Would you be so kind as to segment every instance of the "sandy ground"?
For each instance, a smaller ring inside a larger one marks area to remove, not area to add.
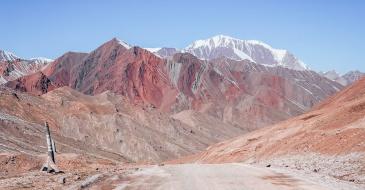
[[[90,189],[107,189],[126,190],[135,189],[182,190],[218,190],[222,189],[239,190],[245,189],[254,190],[310,190],[343,189],[349,189],[353,190],[359,188],[351,186],[344,186],[335,182],[330,181],[331,185],[320,183],[322,182],[308,180],[307,176],[299,175],[286,171],[237,163],[229,164],[187,164],[177,165],[155,166],[146,168],[142,168],[129,174],[119,175],[112,175],[92,185]]]

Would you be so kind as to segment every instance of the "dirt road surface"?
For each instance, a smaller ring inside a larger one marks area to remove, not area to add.
[[[189,164],[177,165],[155,166],[147,168],[142,168],[126,176],[113,175],[93,185],[92,189],[100,189],[104,188],[120,190],[127,190],[131,189],[135,190],[139,189],[178,190],[221,190],[225,189],[236,190],[300,190],[324,190],[329,188],[316,184],[313,182],[284,173],[278,172],[270,168],[261,168],[249,165],[235,163],[233,164]]]
[[[192,164],[170,165],[159,166],[157,165],[122,165],[109,168],[100,168],[96,170],[88,170],[84,171],[80,170],[55,175],[37,171],[5,177],[0,175],[0,189],[24,189],[31,190],[35,189],[70,190],[86,189],[97,190],[101,189],[104,190],[363,190],[364,187],[354,183],[347,182],[327,176],[323,176],[313,173],[305,173],[289,170],[285,168],[268,167],[238,163],[225,163],[223,164]]]

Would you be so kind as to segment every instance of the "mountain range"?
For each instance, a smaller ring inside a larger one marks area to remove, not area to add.
[[[270,66],[274,67],[278,66],[296,70],[309,70],[309,68],[299,59],[287,50],[283,49],[276,49],[263,42],[255,40],[242,40],[223,35],[217,35],[204,40],[198,40],[193,42],[185,48],[181,49],[164,47],[160,48],[143,48],[162,58],[171,59],[175,53],[189,53],[202,60],[210,60],[222,57],[225,57],[236,61],[245,60],[266,66]],[[0,51],[0,61],[1,67],[0,84],[10,81],[37,71],[41,69],[53,60],[41,57],[39,58],[26,59],[20,58],[13,53],[1,50]],[[341,76],[337,72],[333,70],[332,71],[322,72],[317,72],[320,74],[345,86],[348,85],[361,78],[364,74],[359,71],[351,71]],[[129,47],[131,46],[123,41],[124,46],[125,45]]]
[[[365,73],[363,73],[359,71],[350,71],[342,75],[341,75],[334,70],[330,70],[332,71],[323,72],[319,72],[320,74],[333,81],[335,81],[345,86],[346,86],[353,83],[354,82],[365,76]]]
[[[53,61],[53,60],[45,58],[39,58],[23,59],[18,57],[14,54],[6,51],[0,50],[0,84],[3,84],[7,82],[7,81],[11,81],[21,77],[24,76],[34,73],[41,70],[44,67]]]
[[[205,40],[198,40],[181,50],[174,48],[145,48],[134,46],[115,38],[104,43],[89,53],[67,52],[54,60],[43,58],[23,59],[10,52],[0,50],[0,174],[17,180],[0,179],[0,188],[18,187],[27,180],[44,179],[50,177],[33,172],[40,168],[46,150],[43,123],[47,121],[57,146],[57,162],[66,173],[67,180],[85,187],[93,183],[99,188],[117,187],[122,182],[144,184],[156,178],[149,178],[145,183],[137,182],[152,173],[140,168],[155,164],[152,171],[163,169],[165,164],[174,164],[166,168],[174,172],[176,162],[186,164],[181,166],[183,171],[190,171],[191,163],[219,164],[223,167],[232,167],[224,164],[231,162],[249,164],[255,167],[277,167],[312,172],[352,183],[363,184],[364,136],[364,74],[358,71],[350,72],[342,76],[333,71],[324,73],[313,71],[287,50],[276,49],[260,41],[236,39],[228,36],[218,35]],[[63,181],[53,186],[60,189],[74,185]],[[70,177],[69,171],[75,171],[77,167],[79,178]],[[91,183],[87,181],[95,175],[101,175]],[[38,181],[34,187],[41,188],[43,183]],[[164,179],[167,175],[159,175],[157,179]],[[266,174],[261,168],[257,174]],[[264,177],[260,180],[273,181]],[[211,165],[205,165],[207,172]],[[128,170],[134,165],[133,171]]]
[[[167,113],[175,114],[180,113],[181,120],[188,120],[184,113],[190,111],[197,111],[219,119],[225,123],[248,131],[289,118],[307,111],[315,104],[343,88],[343,86],[310,70],[296,70],[278,66],[267,66],[267,64],[258,64],[247,59],[241,60],[234,60],[224,56],[209,60],[202,60],[189,53],[175,53],[171,58],[165,59],[143,48],[135,46],[133,47],[117,39],[112,39],[88,54],[84,53],[69,52],[60,57],[38,72],[7,82],[5,86],[24,92],[40,95],[63,86],[67,86],[80,92],[91,95],[99,94],[108,90],[112,92],[126,97],[134,103],[152,107]]]
[[[190,53],[200,59],[209,60],[224,57],[235,60],[248,60],[252,62],[268,66],[279,66],[291,69],[298,70],[304,70],[309,69],[303,62],[296,58],[293,54],[286,50],[280,49],[274,49],[269,45],[259,41],[253,40],[242,40],[223,35],[218,35],[204,40],[199,40],[195,41],[191,44],[185,48],[181,50],[177,50],[176,48],[148,48],[146,49],[162,57],[167,58],[178,52]]]

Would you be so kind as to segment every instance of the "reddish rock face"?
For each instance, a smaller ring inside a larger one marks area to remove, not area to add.
[[[16,83],[10,82],[7,86],[36,94],[44,93],[56,87],[68,86],[86,94],[95,95],[108,90],[126,97],[131,101],[137,104],[152,106],[169,113],[177,113],[184,110],[194,110],[215,117],[228,124],[250,130],[280,121],[302,113],[308,110],[315,104],[342,88],[342,86],[311,71],[299,71],[276,67],[268,67],[247,61],[236,61],[224,58],[220,58],[209,61],[200,60],[188,53],[176,53],[172,59],[163,59],[144,49],[137,47],[131,47],[116,39],[112,39],[89,54],[79,53],[67,53],[55,61],[43,70],[44,76],[38,73],[19,79]],[[43,81],[35,82],[37,78]]]
[[[88,55],[84,53],[79,53],[69,52],[67,53],[48,65],[47,67],[33,74],[28,75],[24,76],[12,81],[7,82],[5,85],[10,88],[30,93],[34,95],[40,95],[48,92],[56,88],[69,85],[72,79],[71,75],[72,77],[76,73],[78,66],[81,62],[83,58]]]
[[[310,109],[313,105],[342,88],[342,86],[320,76],[314,72],[310,71],[296,71],[279,67],[267,67],[246,61],[235,61],[223,58],[213,60],[209,62],[200,60],[189,54],[175,54],[172,63],[168,63],[170,77],[178,90],[187,101],[186,109],[193,109],[211,115],[231,124],[251,130],[262,126],[280,121],[302,113]]]
[[[74,84],[75,77],[74,77],[78,72],[81,66],[81,64],[84,59],[88,54],[84,53],[71,52],[67,52],[67,53],[57,59],[42,71],[51,81],[59,86],[69,86],[73,84]]]
[[[118,43],[118,41],[110,41],[99,48],[86,57],[78,72],[75,82],[71,87],[87,94],[98,94],[107,90],[123,95],[124,95],[133,101],[141,103],[147,103],[159,108],[163,106],[162,100],[168,99],[170,94],[176,93],[168,79],[165,68],[165,60],[159,58],[153,54],[139,47],[135,47],[128,49]]]
[[[51,60],[43,60],[39,58],[28,60],[17,58],[13,58],[15,59],[8,60],[4,60],[0,59],[0,85],[5,83],[9,81],[15,80],[21,77],[32,74],[36,72],[41,70],[44,67],[49,64]]]
[[[58,87],[52,83],[50,79],[45,75],[42,72],[38,72],[31,75],[26,76],[7,83],[5,85],[13,89],[23,92],[28,92],[34,95],[41,95],[46,93]]]
[[[214,163],[214,164],[231,162],[248,163],[266,166],[289,168],[299,171],[303,170],[309,173],[314,172],[322,175],[335,176],[340,180],[351,181],[357,181],[359,185],[365,183],[363,167],[365,163],[365,146],[364,142],[365,136],[365,77],[359,81],[326,100],[311,111],[297,117],[292,118],[280,123],[251,132],[242,136],[218,143],[209,147],[203,152],[176,160],[169,163]]]
[[[365,147],[363,140],[365,137],[365,122],[364,118],[365,112],[365,77],[349,87],[324,101],[322,104],[310,112],[266,128],[252,132],[243,136],[211,146],[205,151],[197,155],[181,160],[182,161],[198,161],[210,163],[235,162],[269,160],[281,158],[290,158],[290,156],[296,155],[297,164],[300,164],[300,158],[306,158],[305,156],[315,153],[316,155],[331,156],[339,155],[353,157],[353,163],[364,163]],[[349,155],[354,153],[360,155],[359,157]],[[311,162],[308,159],[302,163]],[[339,160],[340,165],[345,160]],[[363,172],[359,173],[363,177]],[[332,165],[330,163],[327,167]]]
[[[174,62],[181,64],[180,68],[179,73],[177,77],[177,87],[181,93],[182,93],[186,96],[191,97],[194,99],[197,99],[197,96],[195,96],[195,92],[199,87],[199,83],[201,79],[201,75],[204,70],[204,66],[200,60],[190,54],[175,54],[174,58]]]
[[[48,121],[58,149],[61,153],[72,153],[117,161],[142,162],[156,162],[188,155],[202,150],[209,145],[235,136],[244,132],[242,129],[236,128],[217,119],[201,113],[190,111],[177,115],[175,119],[169,115],[148,107],[144,107],[134,104],[125,97],[108,91],[94,96],[88,96],[68,87],[58,88],[41,96],[33,96],[29,94],[15,91],[8,88],[0,87],[0,145],[0,152],[15,153],[22,153],[33,155],[46,153],[43,122]],[[193,116],[194,122],[184,120],[186,115]]]
[[[141,48],[137,47],[130,48],[123,45],[117,39],[113,39],[89,54],[69,52],[56,60],[43,71],[52,83],[57,86],[68,86],[86,94],[95,95],[103,92],[107,90],[126,96],[133,102],[144,104],[150,104],[163,110],[168,109],[174,99],[176,92],[167,77],[165,66],[165,60],[159,58],[153,54]]]

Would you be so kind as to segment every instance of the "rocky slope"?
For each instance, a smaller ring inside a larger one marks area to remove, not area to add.
[[[346,85],[347,83],[347,82],[343,77],[342,79],[341,75],[334,70],[330,70],[332,71],[322,72],[320,72],[318,73],[325,77],[333,81],[335,81],[343,85]]]
[[[202,61],[189,54],[175,54],[173,62],[170,62],[175,68],[172,73],[180,70],[180,77],[173,83],[177,84],[179,90],[184,95],[179,97],[178,105],[181,106],[181,102],[189,100],[191,103],[188,109],[192,109],[218,118],[225,122],[250,130],[283,120],[299,114],[309,110],[312,106],[333,93],[342,88],[342,86],[321,77],[314,72],[310,71],[297,71],[279,67],[267,67],[247,61],[236,61],[225,58],[214,59],[209,62]]]
[[[349,85],[357,81],[363,77],[365,77],[365,73],[355,70],[356,71],[350,71],[343,75],[342,74],[342,78],[344,78],[346,82],[346,85]]]
[[[359,71],[350,71],[343,75],[341,75],[335,71],[333,70],[331,71],[326,72],[322,72],[318,73],[320,74],[327,78],[331,80],[339,83],[345,86],[349,85],[355,82],[361,78],[365,76],[365,73],[363,73]]]
[[[115,38],[88,54],[69,52],[57,59],[39,73],[29,75],[7,83],[8,87],[37,95],[45,93],[53,89],[63,86],[68,86],[86,94],[95,95],[109,90],[114,93],[127,97],[133,103],[155,107],[166,113],[177,114],[182,111],[191,112],[199,112],[218,119],[231,126],[239,127],[247,131],[283,120],[302,113],[308,110],[315,104],[341,89],[341,85],[325,78],[310,70],[301,71],[288,69],[283,67],[269,67],[246,60],[237,61],[222,57],[208,61],[199,59],[188,53],[176,53],[171,59],[163,59],[144,49],[137,47],[133,47]],[[193,115],[181,113],[179,119],[184,120],[191,120]]]
[[[40,70],[51,62],[54,61],[49,59],[43,58],[34,58],[27,60],[28,59],[23,59],[18,57],[12,53],[1,50],[0,51],[0,85],[5,83],[9,81],[15,80],[23,76],[29,75],[36,72]]]
[[[310,172],[320,173],[334,177],[338,179],[345,180],[365,185],[365,145],[363,139],[365,139],[365,78],[359,81],[323,102],[312,111],[307,113],[272,126],[264,128],[240,137],[213,145],[200,154],[187,158],[186,160],[208,163],[237,162],[261,163],[303,170]]]
[[[45,136],[43,122],[48,120],[57,145],[57,150],[61,153],[70,153],[84,155],[113,161],[132,162],[142,161],[149,162],[158,162],[163,160],[175,158],[197,152],[211,144],[232,137],[242,133],[242,129],[227,125],[217,119],[205,116],[198,128],[190,126],[179,121],[150,107],[142,107],[129,102],[125,97],[107,91],[95,96],[88,96],[67,87],[62,87],[41,96],[33,96],[25,93],[21,93],[5,88],[1,88],[0,93],[0,143],[0,152],[15,154],[22,153],[35,156],[45,153]]]
[[[0,50],[0,60],[1,62],[12,61],[16,61],[16,60],[21,58],[18,57],[14,54],[10,52],[2,50]]]

